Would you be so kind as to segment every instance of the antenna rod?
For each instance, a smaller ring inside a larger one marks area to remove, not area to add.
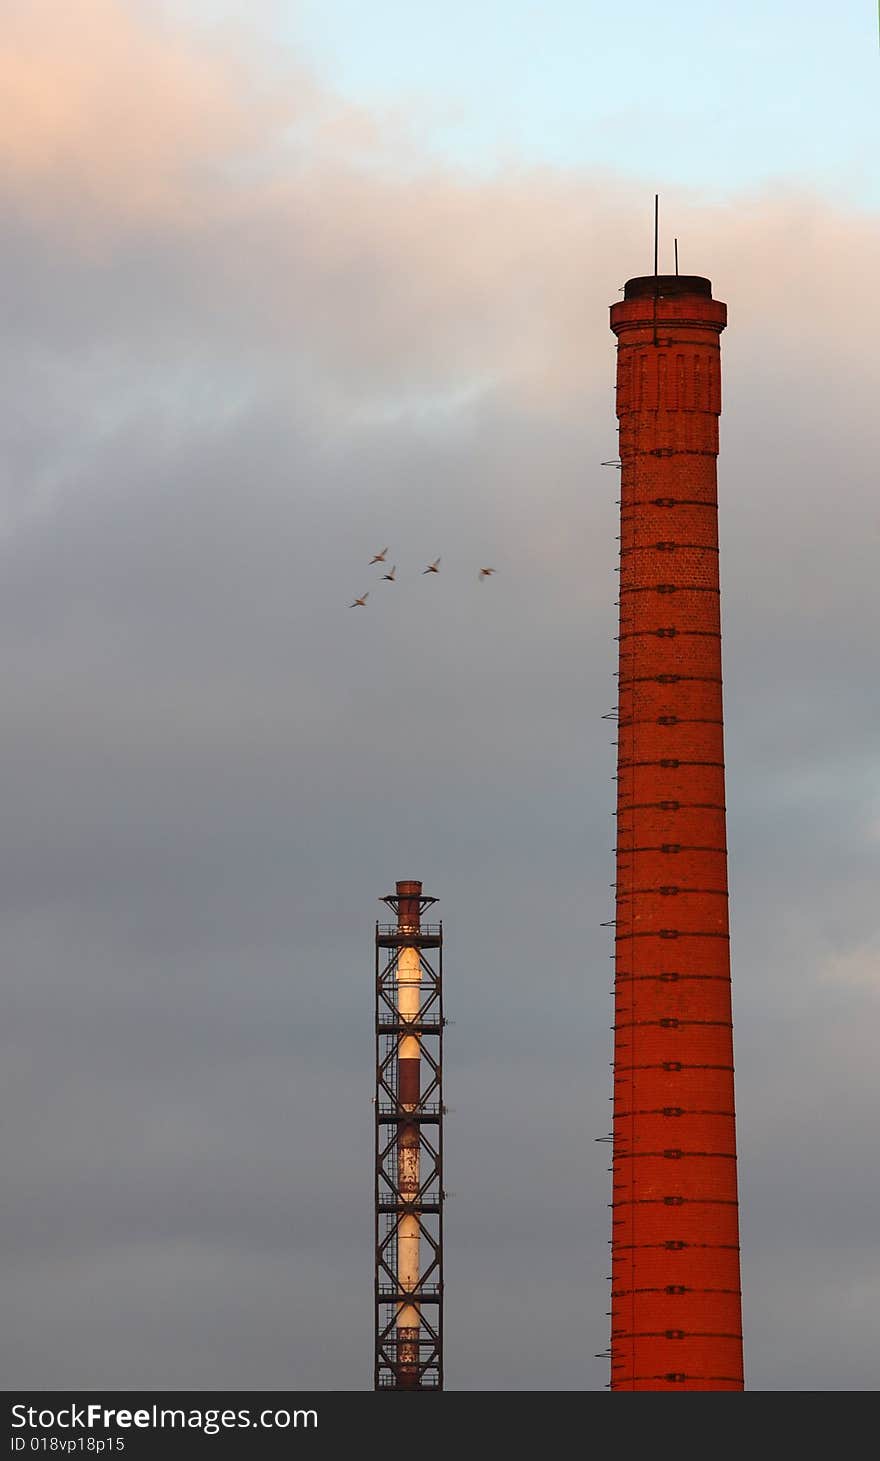
[[[657,278],[658,274],[658,252],[659,230],[659,195],[655,193],[654,226],[654,277]]]
[[[677,277],[679,273],[678,250],[678,241],[675,237],[674,244],[675,266],[675,274]]]

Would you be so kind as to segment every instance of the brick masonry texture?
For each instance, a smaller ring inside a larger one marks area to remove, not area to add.
[[[617,405],[621,468],[613,1156],[611,1389],[616,1390],[741,1390],[743,1383],[732,1032],[730,995],[716,463],[721,402],[720,335],[726,323],[726,306],[705,294],[664,291],[663,277],[656,288],[611,306],[611,327],[618,339]]]

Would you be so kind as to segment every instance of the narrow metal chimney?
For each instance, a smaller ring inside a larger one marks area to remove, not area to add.
[[[422,912],[437,900],[423,895],[421,881],[397,881],[395,894],[382,899],[396,913],[397,923],[376,927],[376,1210],[375,1214],[376,1282],[375,1389],[434,1390],[443,1388],[442,1312],[443,1300],[442,1241],[443,1180],[442,1167],[443,1100],[442,1095],[442,925],[421,923]],[[436,970],[428,955],[436,949]]]

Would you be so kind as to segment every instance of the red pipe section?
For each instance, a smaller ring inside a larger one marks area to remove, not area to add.
[[[716,465],[720,409],[720,334],[726,323],[726,305],[712,298],[709,280],[686,276],[652,276],[628,281],[623,299],[611,307],[611,328],[618,340],[617,395],[621,469],[621,513],[617,801],[611,1390],[742,1390],[743,1384],[723,745]]]

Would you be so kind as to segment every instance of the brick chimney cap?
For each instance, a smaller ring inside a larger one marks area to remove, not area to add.
[[[712,298],[711,281],[700,276],[674,275],[653,275],[634,278],[627,281],[624,290],[624,299],[648,297],[664,297],[680,295],[697,295]]]

